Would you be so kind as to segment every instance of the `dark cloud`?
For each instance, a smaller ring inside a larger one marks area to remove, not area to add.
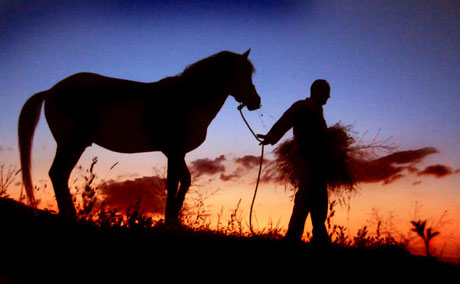
[[[220,174],[219,179],[223,181],[234,181],[239,179],[243,177],[254,169],[258,169],[260,162],[260,156],[248,155],[243,156],[234,158],[233,161],[237,168],[230,173],[226,173],[226,165],[224,164],[227,160],[224,154],[214,159],[207,158],[199,159],[195,160],[191,162],[190,170],[193,178],[198,178],[203,175],[213,175]],[[263,164],[265,169],[272,171],[269,166],[272,161],[264,158]]]
[[[192,161],[191,164],[190,170],[192,174],[193,178],[197,178],[205,174],[210,175],[212,175],[225,172],[225,167],[222,162],[226,161],[226,159],[224,155],[222,155],[212,160],[208,158],[200,159],[199,159]]]
[[[392,175],[392,176],[384,180],[383,183],[385,185],[392,183],[397,180],[402,178],[403,176],[404,178],[404,175],[399,173],[399,174]]]
[[[260,155],[259,157],[251,155],[245,155],[245,156],[237,158],[234,159],[235,163],[239,164],[243,166],[247,169],[251,169],[260,163]]]
[[[152,177],[144,177],[121,182],[108,182],[104,183],[98,187],[99,192],[106,206],[112,209],[117,208],[119,211],[124,212],[135,205],[139,201],[141,210],[146,213],[164,213],[166,194],[166,179],[154,176]]]
[[[394,176],[402,177],[402,171],[406,168],[378,159],[371,161],[361,161],[356,164],[355,182],[370,183],[384,182],[384,184],[388,184],[392,182]]]
[[[232,174],[228,175],[221,175],[221,179],[225,181],[231,180],[235,180],[245,175],[249,172],[255,169],[258,170],[260,163],[260,156],[246,155],[241,157],[235,158],[234,161],[239,166]],[[260,181],[268,183],[269,182],[276,182],[280,178],[276,177],[277,173],[274,167],[275,163],[271,160],[264,158],[262,167],[263,165]]]
[[[427,166],[423,171],[415,166],[421,162],[428,156],[439,152],[434,147],[426,147],[414,150],[400,151],[375,159],[361,160],[356,161],[355,166],[355,183],[377,183],[381,182],[384,186],[390,184],[408,175],[425,176],[431,175],[439,178],[456,173],[460,173],[460,169],[454,170],[448,166],[440,165]],[[214,159],[205,158],[196,160],[192,162],[191,171],[197,177],[206,174],[211,175],[220,174],[219,178],[223,181],[234,181],[244,177],[247,173],[252,172],[258,169],[260,162],[260,156],[248,155],[237,157],[232,161],[238,166],[232,173],[225,173],[226,168],[222,162],[226,161],[224,154]],[[277,168],[276,161],[264,159],[262,173],[260,181],[264,183],[275,183],[284,184],[286,181]],[[418,181],[413,184],[418,185],[422,181]]]
[[[389,155],[374,159],[364,160],[359,160],[355,162],[355,183],[374,183],[381,182],[385,185],[393,183],[395,181],[404,177],[406,172],[416,174],[420,171],[414,166],[429,155],[439,152],[434,148],[431,147],[421,148],[422,149],[395,152]],[[287,183],[276,167],[276,161],[269,161],[264,168],[261,180],[262,182]]]
[[[235,163],[236,163],[243,166],[248,170],[249,170],[255,167],[259,167],[260,163],[260,156],[249,155],[245,155],[245,156],[237,158],[234,159]],[[270,161],[264,158],[263,163],[265,164],[269,162],[271,162]]]
[[[406,173],[416,174],[421,172],[414,166],[428,156],[438,152],[434,147],[428,147],[420,149],[396,152],[389,155],[374,159],[366,160],[359,160],[354,164],[355,168],[355,179],[356,183],[376,183],[381,182],[385,185],[391,184],[391,183],[404,177]],[[276,163],[273,161],[269,161],[264,168],[261,181],[264,182],[286,183],[285,179],[280,174],[276,167]]]
[[[409,173],[416,174],[419,172],[419,169],[414,166],[410,166],[406,167],[406,168]]]
[[[418,150],[399,151],[386,156],[377,159],[385,163],[403,164],[414,163],[415,163],[419,162],[427,156],[431,154],[438,153],[438,150],[432,147],[424,147],[426,148],[416,149]]]
[[[370,183],[383,182],[383,184],[389,184],[400,178],[404,177],[403,171],[407,170],[412,173],[418,170],[413,165],[420,162],[427,156],[439,152],[434,148],[431,147],[421,148],[421,149],[396,152],[386,156],[372,160],[358,161],[356,164],[356,182]]]
[[[237,163],[238,167],[230,174],[221,173],[220,178],[223,181],[232,181],[237,180],[241,178],[252,170],[254,169],[258,169],[258,168],[260,164],[260,156],[248,155],[246,155],[242,157],[238,157],[233,160],[236,165]],[[265,166],[271,162],[271,161],[264,158],[263,163],[264,167]]]
[[[419,171],[417,175],[421,176],[430,175],[431,175],[437,178],[445,177],[445,176],[453,174],[454,172],[451,167],[450,167],[443,165],[438,164],[436,165],[427,166],[423,171]]]
[[[223,173],[220,175],[220,179],[223,181],[228,181],[239,180],[237,179],[241,178],[243,171],[242,173],[241,168],[239,168],[232,173],[227,175]]]

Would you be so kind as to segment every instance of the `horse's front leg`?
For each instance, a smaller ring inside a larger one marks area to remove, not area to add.
[[[178,225],[178,215],[176,207],[176,197],[178,188],[180,171],[179,168],[180,163],[180,159],[172,157],[168,157],[167,182],[166,186],[167,188],[167,196],[165,212],[165,220],[166,224],[171,225]]]
[[[184,159],[182,159],[179,169],[179,177],[180,185],[179,190],[176,197],[176,213],[178,216],[182,208],[184,202],[185,196],[191,184],[191,175],[188,169]]]

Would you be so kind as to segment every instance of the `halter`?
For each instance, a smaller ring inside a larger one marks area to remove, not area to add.
[[[239,104],[238,109],[244,122],[254,137],[259,143],[260,141],[259,145],[261,145],[261,153],[259,167],[258,173],[257,180],[252,201],[250,208],[249,223],[250,230],[253,235],[255,235],[255,234],[252,228],[252,218],[253,208],[260,180],[261,173],[262,169],[264,153],[264,144],[262,144],[262,140],[259,138],[257,136],[250,126],[246,119],[245,119],[244,115],[242,111],[244,104]]]

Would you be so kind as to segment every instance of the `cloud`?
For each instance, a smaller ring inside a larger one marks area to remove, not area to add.
[[[355,171],[354,175],[356,183],[376,183],[381,182],[385,185],[390,184],[406,176],[406,171],[409,173],[416,174],[420,171],[414,166],[418,163],[431,154],[438,153],[437,149],[430,147],[426,147],[414,150],[400,151],[379,158],[373,159],[359,160],[354,163]],[[276,163],[273,161],[268,163],[264,170],[261,180],[263,182],[285,183],[286,181],[276,168]]]
[[[460,173],[460,169],[454,170],[448,166],[439,164],[428,166],[422,170],[418,169],[416,165],[423,161],[428,156],[439,152],[434,147],[426,147],[414,150],[400,151],[379,158],[366,160],[358,160],[355,164],[355,183],[377,183],[381,182],[384,186],[390,184],[404,177],[409,174],[419,176],[433,176],[437,178],[441,178],[453,174]],[[272,182],[281,183],[285,182],[276,169],[276,163],[272,162],[267,165],[262,176],[261,181],[266,182]],[[418,179],[412,185],[417,185],[422,182]]]
[[[199,159],[192,161],[191,164],[190,170],[194,178],[197,178],[201,176],[206,174],[208,175],[212,175],[225,172],[225,167],[222,162],[226,161],[226,159],[224,155],[222,155],[212,160],[208,158],[200,159]]]
[[[260,156],[246,155],[245,156],[237,158],[234,159],[235,163],[239,164],[243,166],[247,169],[249,170],[257,166],[259,166],[260,162]],[[265,158],[264,161],[265,163]]]
[[[259,168],[260,164],[260,156],[248,155],[243,156],[235,158],[234,163],[238,165],[237,169],[232,173],[228,175],[224,174],[221,174],[220,179],[224,181],[236,180],[242,177],[251,171]],[[263,169],[260,181],[263,182],[269,182],[274,180],[272,176],[275,171],[273,161],[265,158],[263,160]]]
[[[425,147],[427,148],[423,148],[415,150],[402,151],[396,152],[378,159],[379,160],[384,161],[388,163],[403,164],[411,163],[415,163],[419,162],[427,156],[431,154],[438,153],[439,153],[438,150],[432,147]]]
[[[140,209],[147,213],[164,213],[166,196],[166,180],[157,176],[151,177],[144,177],[121,182],[105,182],[97,188],[102,198],[105,205],[110,208],[113,209],[117,208],[119,211],[124,212],[136,205],[139,200],[140,204]]]
[[[378,159],[373,161],[364,161],[357,163],[356,169],[355,180],[358,183],[371,183],[384,182],[384,184],[389,184],[396,179],[392,178],[397,175],[399,179],[402,177],[401,173],[404,169],[404,167],[394,165],[393,163],[387,163]]]
[[[403,178],[405,175],[398,173],[400,174],[397,174],[393,175],[388,178],[384,180],[383,181],[383,185],[386,185],[392,183],[397,180]]]
[[[260,163],[260,156],[248,155],[237,157],[230,161],[226,159],[225,155],[222,155],[214,159],[207,158],[199,159],[195,160],[190,163],[190,170],[193,178],[196,179],[204,175],[207,175],[211,176],[215,175],[219,175],[219,179],[226,182],[239,180],[247,174],[258,168]],[[231,173],[226,172],[228,164],[236,165],[236,169],[234,169]],[[269,169],[268,165],[273,161],[264,158],[263,164],[265,168]]]
[[[421,148],[421,149],[396,152],[386,156],[372,160],[368,160],[358,161],[356,165],[356,182],[369,183],[383,182],[386,185],[391,183],[405,176],[403,173],[404,170],[408,170],[408,172],[414,172],[418,170],[413,166],[421,161],[427,156],[438,152],[435,148],[431,147]]]
[[[436,165],[427,166],[423,171],[419,171],[417,174],[418,176],[422,176],[431,175],[437,178],[445,177],[445,176],[453,174],[458,172],[458,170],[454,172],[451,167],[450,167],[443,165],[438,164]]]
[[[230,181],[237,180],[242,177],[242,173],[241,168],[239,168],[232,173],[227,175],[223,173],[220,175],[220,179],[223,181]]]
[[[424,176],[433,176],[441,178],[451,174],[460,173],[460,169],[454,170],[450,167],[442,165],[436,165],[428,166],[423,171],[415,166],[421,162],[428,156],[439,152],[437,149],[432,147],[426,147],[419,149],[395,152],[385,156],[374,159],[362,160],[358,160],[355,164],[355,179],[356,183],[377,183],[381,182],[385,186],[409,175]],[[226,173],[226,166],[224,162],[230,163],[226,159],[224,154],[214,159],[205,158],[196,160],[191,163],[191,171],[195,178],[205,175],[214,175],[218,174],[221,181],[234,181],[242,178],[249,173],[258,169],[260,162],[260,156],[248,155],[234,158],[232,162],[238,167],[232,173]],[[264,183],[273,183],[284,184],[286,181],[277,168],[276,161],[264,158],[262,174],[260,181]],[[420,184],[421,180],[413,184],[415,185]]]

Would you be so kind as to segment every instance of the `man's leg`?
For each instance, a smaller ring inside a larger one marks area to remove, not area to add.
[[[316,187],[311,190],[316,191],[312,194],[313,199],[311,203],[311,216],[313,228],[313,234],[312,243],[325,243],[329,242],[329,238],[326,227],[325,222],[327,217],[328,209],[328,200],[327,183],[319,183]]]
[[[298,191],[295,196],[294,205],[287,232],[286,237],[287,240],[300,241],[304,230],[305,221],[309,213],[308,202],[308,189],[303,186],[299,186]]]

